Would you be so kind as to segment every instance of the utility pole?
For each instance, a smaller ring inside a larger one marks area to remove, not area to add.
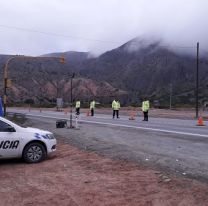
[[[71,76],[71,98],[70,102],[71,100],[70,107],[70,127],[68,128],[74,128],[72,124],[72,114],[73,100],[73,96],[72,91],[73,93],[73,87],[72,89],[73,86],[72,81],[75,75],[75,74],[74,72]]]
[[[6,113],[7,101],[7,77],[4,77],[4,94],[3,101],[4,113],[4,117],[6,117]]]
[[[199,42],[197,42],[197,51],[196,66],[196,118],[198,118],[199,108],[198,109],[199,105],[198,103],[199,97]]]
[[[171,111],[172,107],[172,83],[170,83],[169,86],[170,86],[169,90],[170,94],[169,101],[169,108]],[[168,61],[167,56],[167,54],[165,59],[166,63],[166,69],[167,67]],[[172,73],[170,73],[170,82],[172,82]]]
[[[170,95],[169,108],[171,111],[172,107],[172,83],[170,83]]]

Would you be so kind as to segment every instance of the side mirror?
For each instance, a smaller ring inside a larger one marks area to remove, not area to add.
[[[15,127],[13,127],[9,125],[7,125],[9,126],[5,128],[5,132],[15,132],[17,131],[13,128]]]

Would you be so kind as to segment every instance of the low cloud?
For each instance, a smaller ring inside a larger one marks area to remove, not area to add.
[[[15,54],[38,55],[51,52],[76,51],[90,51],[97,54],[113,49],[136,37],[145,37],[150,40],[155,39],[161,40],[163,45],[167,45],[173,48],[177,48],[180,52],[184,46],[183,51],[189,53],[196,50],[196,43],[200,41],[200,53],[205,54],[208,50],[208,43],[207,39],[208,33],[207,13],[208,3],[206,0],[130,0],[67,0],[52,0],[48,1],[34,0],[8,0],[0,2],[0,45],[1,43],[0,53]]]

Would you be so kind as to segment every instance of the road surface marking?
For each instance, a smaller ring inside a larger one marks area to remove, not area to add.
[[[184,132],[180,132],[171,130],[167,130],[161,129],[151,128],[135,126],[121,124],[107,123],[99,122],[95,121],[81,120],[79,121],[82,122],[95,124],[106,125],[122,127],[138,129],[153,131],[160,132],[176,134],[192,136],[207,137],[208,139],[208,135],[195,133]],[[49,116],[39,115],[30,114],[26,113],[25,115],[30,116],[39,117],[55,119],[59,119],[61,118]],[[69,120],[69,118],[63,118],[61,119]]]

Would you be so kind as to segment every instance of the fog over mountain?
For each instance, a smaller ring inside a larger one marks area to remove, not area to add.
[[[54,103],[57,97],[63,97],[64,101],[68,103],[72,88],[73,89],[74,99],[78,98],[85,102],[93,98],[102,103],[109,104],[115,96],[120,99],[122,105],[138,105],[141,100],[144,96],[148,97],[152,104],[159,104],[160,108],[169,106],[170,94],[173,106],[195,106],[196,68],[196,57],[174,53],[166,47],[160,46],[161,42],[157,41],[147,44],[141,39],[135,38],[118,47],[104,53],[98,57],[91,57],[89,53],[77,52],[51,53],[43,56],[56,57],[65,56],[65,63],[59,62],[57,58],[15,58],[9,65],[9,78],[11,78],[13,83],[12,88],[7,90],[10,103],[23,103],[50,104]],[[208,100],[208,69],[208,62],[206,58],[201,58],[199,66],[199,102],[201,107]],[[0,76],[3,76],[2,72],[5,63],[9,56],[0,55],[0,67],[2,68]],[[73,72],[75,75],[73,87],[71,87],[70,78]],[[0,97],[3,93],[3,81],[0,81]]]
[[[116,93],[123,98],[123,103],[135,103],[139,97],[146,95],[150,97],[152,101],[157,100],[166,106],[169,100],[170,86],[172,90],[174,105],[183,104],[194,105],[195,97],[196,43],[200,42],[200,102],[207,101],[208,89],[207,85],[208,29],[207,17],[208,13],[208,0],[100,0],[29,0],[8,0],[0,2],[0,54],[14,55],[19,54],[37,56],[45,55],[54,56],[65,56],[66,60],[65,64],[51,60],[45,61],[28,60],[22,61],[13,61],[10,65],[9,74],[14,83],[9,97],[14,97],[11,101],[27,102],[32,100],[36,102],[51,102],[59,96],[63,96],[67,102],[70,89],[70,76],[72,72],[76,72],[76,82],[78,93],[85,101],[95,96],[101,100],[107,96],[109,102]],[[0,59],[0,67],[3,68],[5,61],[10,57],[2,55]],[[2,92],[3,85],[1,80],[0,87]],[[2,76],[2,69],[0,75]]]
[[[151,40],[157,40],[162,45],[180,53],[196,54],[196,43],[200,41],[200,55],[208,55],[208,43],[207,39],[208,33],[208,24],[207,20],[208,10],[208,0],[127,0],[62,0],[48,0],[44,1],[38,0],[8,0],[6,1],[0,1],[0,54],[7,54],[39,55],[56,52],[73,51],[91,52],[97,56],[104,52],[118,47],[128,41],[136,37]]]

